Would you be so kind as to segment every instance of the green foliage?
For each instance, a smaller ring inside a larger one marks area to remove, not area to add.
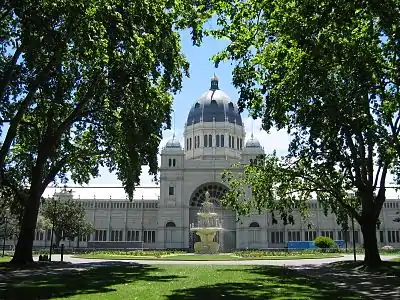
[[[84,252],[85,254],[99,256],[110,256],[108,257],[117,256],[122,256],[143,257],[154,257],[159,258],[163,256],[174,255],[183,254],[186,253],[182,251],[170,250],[158,250],[152,251],[154,250],[139,251],[141,250],[135,251],[118,251],[114,250],[104,251],[91,251],[89,250],[88,252]]]
[[[376,239],[374,233],[375,225],[385,199],[385,184],[388,173],[399,174],[400,140],[400,103],[398,46],[400,42],[398,31],[400,17],[398,1],[371,2],[365,1],[300,1],[296,0],[260,1],[251,0],[239,1],[213,0],[211,7],[216,16],[218,27],[206,32],[216,37],[232,41],[225,49],[213,57],[216,64],[226,60],[234,60],[233,84],[240,90],[239,109],[247,108],[254,118],[262,118],[264,130],[268,132],[271,128],[284,129],[292,136],[288,156],[274,167],[273,176],[262,172],[264,167],[254,167],[250,173],[255,181],[262,176],[268,179],[269,186],[278,190],[282,184],[288,186],[286,196],[275,200],[289,202],[293,198],[309,199],[310,186],[316,192],[316,196],[326,210],[333,209],[341,221],[352,215],[362,226],[365,244],[372,251],[365,256],[379,263]],[[280,178],[274,174],[288,170],[288,175]],[[345,197],[346,192],[354,192],[356,197]],[[230,198],[236,193],[236,188]]]
[[[20,228],[18,220],[16,217],[8,213],[9,214],[6,214],[0,215],[0,237],[1,241],[6,235],[6,239],[13,239],[18,237]]]
[[[281,250],[253,250],[237,251],[233,253],[234,255],[245,258],[258,258],[267,257],[296,256],[294,257],[300,256],[298,257],[305,256],[314,256],[312,255],[318,256],[318,254],[322,254],[323,252],[319,249],[312,249],[308,250],[303,250],[299,251],[293,250],[285,250],[287,251]],[[331,253],[341,252],[340,251],[337,247],[337,249],[332,249]]]
[[[180,90],[183,77],[188,75],[188,63],[182,53],[177,28],[193,27],[194,34],[199,31],[193,3],[178,0],[134,1],[112,0],[69,1],[61,0],[25,0],[17,1],[5,0],[0,7],[0,133],[5,137],[0,149],[0,190],[12,194],[22,209],[22,225],[23,239],[30,239],[34,230],[33,215],[37,215],[41,195],[50,182],[64,183],[70,180],[76,183],[86,183],[93,177],[98,176],[99,166],[104,166],[116,173],[130,199],[139,180],[142,165],[148,165],[151,174],[156,177],[158,165],[157,160],[158,148],[163,129],[170,127],[170,118],[173,94]],[[21,244],[16,253],[27,247]],[[200,39],[194,36],[194,43]]]
[[[94,226],[86,220],[86,215],[84,207],[78,202],[71,199],[61,199],[57,200],[53,199],[49,199],[44,202],[41,211],[42,225],[44,229],[51,229],[54,225],[54,231],[56,244],[58,245],[61,239],[72,239],[79,236],[86,236],[95,230]]]
[[[334,240],[329,237],[319,236],[320,237],[316,237],[316,238],[313,242],[317,247],[322,249],[337,248],[337,245]]]

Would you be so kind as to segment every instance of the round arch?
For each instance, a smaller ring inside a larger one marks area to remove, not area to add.
[[[176,227],[176,224],[172,221],[170,221],[166,223],[165,227],[169,228],[168,227],[170,228],[173,227]]]
[[[251,228],[259,228],[260,226],[258,222],[251,222],[249,226]]]
[[[216,207],[220,207],[219,201],[217,200],[221,199],[224,194],[228,189],[226,186],[220,183],[216,182],[210,182],[201,185],[193,192],[190,198],[190,207],[201,207],[201,205],[204,201],[205,199],[205,193],[208,191],[213,202]]]

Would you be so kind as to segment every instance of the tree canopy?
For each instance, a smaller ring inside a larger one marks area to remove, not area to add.
[[[63,239],[73,239],[82,236],[86,236],[92,233],[95,229],[91,223],[86,218],[86,213],[84,207],[78,202],[71,199],[56,199],[52,198],[44,201],[39,217],[42,216],[47,225],[47,230],[54,227],[55,243],[58,247],[60,241]]]
[[[0,128],[5,137],[0,149],[0,173],[1,187],[9,189],[22,204],[24,208],[19,241],[13,261],[25,262],[32,260],[31,251],[40,198],[49,182],[61,183],[71,180],[77,183],[87,183],[90,178],[98,175],[99,166],[107,166],[110,171],[115,171],[130,198],[139,179],[142,165],[149,165],[151,174],[157,174],[157,152],[163,129],[170,126],[172,95],[180,89],[183,76],[188,75],[188,63],[182,53],[177,28],[189,24],[181,18],[183,14],[191,15],[192,7],[189,2],[160,0],[152,1],[93,0],[89,1],[42,0],[24,1],[5,0],[0,8]],[[189,25],[193,26],[194,36],[197,29],[193,20]]]
[[[310,198],[309,192],[298,191],[298,187],[306,187],[316,191],[320,202],[336,212],[340,208],[346,214],[355,218],[360,224],[363,232],[366,262],[372,264],[380,262],[375,231],[378,217],[385,199],[385,185],[389,171],[398,175],[400,117],[399,70],[400,22],[400,1],[394,0],[376,1],[327,1],[323,0],[303,1],[294,0],[262,1],[249,0],[241,1],[229,1],[209,0],[208,4],[216,15],[218,27],[207,32],[213,36],[230,40],[230,44],[221,52],[214,56],[215,63],[226,60],[234,60],[233,84],[240,90],[239,109],[247,108],[254,118],[262,118],[263,129],[268,132],[272,127],[287,130],[291,137],[288,156],[281,165],[272,165],[276,158],[269,158],[252,172],[249,181],[258,184],[263,176],[271,183],[269,188],[278,190],[284,186],[285,192],[280,192],[278,200],[287,203],[296,199],[301,202]],[[357,195],[351,201],[344,196],[349,190]],[[260,203],[268,204],[263,197],[257,197]],[[271,176],[264,171],[274,169]],[[283,177],[274,175],[282,171]],[[284,184],[289,177],[292,181]]]

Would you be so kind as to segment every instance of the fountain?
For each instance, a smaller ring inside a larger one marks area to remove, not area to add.
[[[196,242],[194,245],[194,249],[196,253],[203,254],[214,254],[218,252],[219,248],[219,243],[213,241],[217,231],[221,231],[222,229],[221,223],[218,219],[218,214],[213,211],[213,204],[210,200],[210,195],[208,191],[205,194],[205,199],[200,210],[197,214],[198,218],[198,227],[191,226],[190,230],[196,233],[200,238],[200,242]]]

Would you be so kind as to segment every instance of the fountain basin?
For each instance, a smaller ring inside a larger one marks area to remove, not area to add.
[[[191,231],[194,231],[200,238],[200,242],[196,242],[194,245],[194,249],[196,253],[203,254],[214,254],[218,253],[219,247],[219,243],[213,241],[217,231],[222,230],[222,228],[212,227],[209,227],[205,228],[191,228]]]

